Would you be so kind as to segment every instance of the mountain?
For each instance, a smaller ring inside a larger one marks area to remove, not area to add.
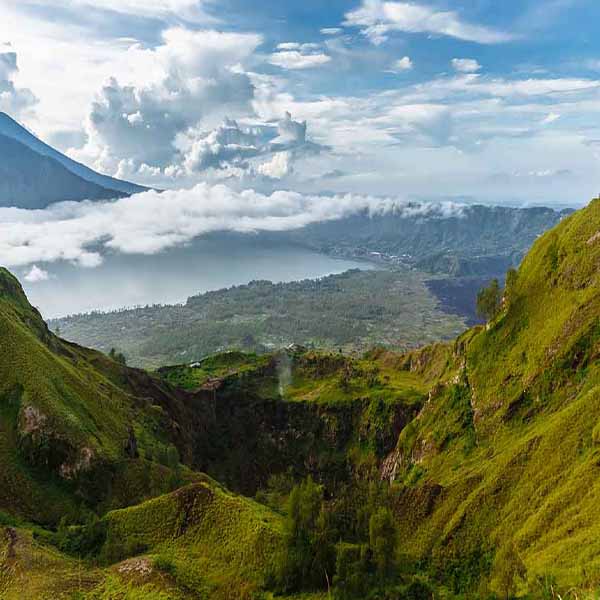
[[[454,277],[492,275],[497,275],[518,264],[539,235],[553,227],[572,211],[567,209],[559,211],[547,207],[519,208],[498,206],[468,205],[442,210],[433,205],[416,204],[399,211],[383,214],[370,214],[366,212],[339,220],[314,224],[286,235],[298,243],[333,255],[374,258],[395,264],[400,263],[432,273],[448,274]]]
[[[207,477],[181,465],[179,461],[192,464],[195,442],[187,436],[194,430],[201,436],[211,418],[198,398],[142,371],[132,370],[101,354],[66,343],[51,334],[37,311],[30,306],[19,283],[6,271],[0,270],[0,505],[0,598],[66,598],[93,589],[106,591],[106,597],[115,597],[115,576],[153,570],[151,560],[131,561],[120,572],[76,560],[75,555],[101,552],[101,564],[109,565],[165,542],[170,552],[187,553],[202,564],[202,576],[198,575],[198,586],[224,588],[228,573],[254,585],[264,571],[266,547],[274,549],[281,538],[281,517],[264,507],[229,492]],[[176,587],[173,578],[167,576],[156,585],[172,592]],[[144,598],[199,597],[152,595],[142,581],[140,592]],[[231,546],[213,553],[213,544],[222,543],[226,537]],[[156,523],[152,531],[143,524],[148,517]],[[62,529],[62,522],[88,523]],[[95,513],[105,516],[102,521],[90,519]],[[121,532],[132,530],[128,543]],[[139,504],[125,511],[118,508]]]
[[[74,174],[53,158],[41,155],[12,138],[0,134],[0,154],[3,158],[0,167],[0,206],[30,209],[39,209],[60,201],[79,201],[85,199],[94,200],[111,199],[125,196],[126,194],[105,188],[85,180]]]
[[[500,307],[488,324],[474,327],[456,339],[399,355],[381,350],[355,356],[296,348],[266,356],[228,353],[150,373],[126,367],[119,355],[108,356],[65,342],[50,332],[11,274],[0,271],[0,597],[159,598],[347,599],[484,598],[593,598],[600,584],[599,484],[600,444],[600,202],[598,198],[539,238],[507,284]]]
[[[0,112],[0,135],[13,139],[26,146],[31,150],[41,156],[50,158],[59,163],[66,169],[78,177],[101,188],[127,195],[143,191],[148,188],[100,174],[85,166],[69,158],[40,140],[5,113]],[[3,157],[5,149],[0,147]],[[24,172],[26,177],[28,172]]]

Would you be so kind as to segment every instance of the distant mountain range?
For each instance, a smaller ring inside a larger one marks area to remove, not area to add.
[[[445,274],[455,277],[501,275],[509,268],[517,265],[538,237],[574,211],[570,209],[558,210],[546,207],[517,208],[501,206],[467,205],[447,215],[424,211],[425,205],[415,205],[414,209],[375,215],[366,212],[337,220],[312,224],[300,230],[279,235],[320,252],[335,256],[361,258],[408,266],[430,273]]]
[[[69,158],[40,140],[5,113],[0,113],[0,189],[0,206],[33,209],[44,208],[53,203],[63,201],[100,200],[126,196],[148,189],[141,186],[100,174],[85,166]]]

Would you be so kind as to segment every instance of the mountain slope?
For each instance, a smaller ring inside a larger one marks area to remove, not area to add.
[[[85,180],[103,188],[120,192],[125,195],[129,195],[143,191],[148,188],[100,174],[85,166],[71,159],[44,143],[20,125],[5,113],[0,112],[0,134],[18,141],[37,153],[55,160],[72,173]]]
[[[262,584],[282,537],[282,518],[268,508],[224,490],[219,484],[179,463],[194,464],[196,450],[212,419],[209,398],[175,389],[165,381],[113,361],[103,355],[60,340],[49,331],[38,312],[31,307],[17,279],[0,268],[0,598],[82,598],[144,597],[152,599],[251,598],[254,589]],[[92,532],[83,551],[79,545],[85,532]],[[103,518],[85,530],[94,513]],[[80,556],[94,552],[94,564]]]
[[[432,205],[415,203],[395,212],[379,215],[366,213],[339,220],[310,225],[297,232],[286,234],[297,242],[333,255],[373,257],[376,252],[381,260],[400,262],[428,272],[448,274],[455,276],[499,275],[519,263],[538,236],[553,227],[572,210],[559,211],[549,208],[517,208],[496,206],[468,205],[444,209]]]
[[[409,473],[419,472],[419,484],[401,493],[398,509],[409,552],[447,565],[449,561],[472,566],[471,577],[497,577],[501,567],[493,558],[498,549],[513,546],[527,567],[530,582],[549,575],[564,586],[592,586],[600,584],[599,500],[598,467],[600,460],[598,421],[600,399],[600,200],[594,200],[587,208],[572,215],[538,241],[521,265],[516,283],[508,292],[503,312],[487,327],[472,330],[451,346],[425,350],[410,357],[406,366],[437,381],[422,412],[401,435],[397,447],[385,463],[384,475],[401,482]]]
[[[186,427],[198,427],[198,419],[191,414],[188,396],[141,372],[125,368],[102,355],[62,341],[50,333],[37,311],[30,306],[18,282],[6,271],[0,270],[0,454],[0,510],[42,523],[55,523],[83,500],[90,508],[128,504],[132,493],[136,500],[169,489],[165,480],[163,484],[121,488],[123,478],[136,477],[137,465],[146,453],[157,457],[175,447],[184,461],[191,445]],[[153,473],[168,472],[168,467],[156,462],[147,466]]]
[[[0,167],[0,206],[30,209],[40,209],[58,201],[102,200],[122,197],[126,194],[105,188],[85,180],[74,174],[53,158],[39,154],[12,138],[0,134],[0,154],[3,158]]]

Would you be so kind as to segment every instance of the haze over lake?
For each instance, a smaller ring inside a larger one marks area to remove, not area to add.
[[[372,267],[368,263],[333,258],[290,244],[268,240],[252,235],[220,234],[197,239],[190,245],[156,255],[108,255],[101,267],[86,269],[67,263],[41,265],[51,274],[48,280],[34,283],[22,282],[33,305],[39,308],[46,319],[95,310],[105,311],[134,306],[159,303],[170,304],[184,302],[189,296],[204,292],[247,283],[259,279],[282,282],[321,277],[355,268],[367,269]],[[22,278],[28,269],[19,269],[15,273]]]

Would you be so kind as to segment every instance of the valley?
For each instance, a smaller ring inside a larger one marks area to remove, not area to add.
[[[465,329],[463,315],[441,310],[436,299],[429,291],[427,275],[406,269],[377,269],[371,270],[353,270],[319,279],[275,284],[265,280],[191,297],[184,305],[150,306],[107,313],[97,312],[50,321],[51,327],[67,339],[106,352],[114,348],[125,355],[129,364],[149,368],[184,362],[194,362],[216,352],[235,349],[263,353],[285,348],[293,344],[345,352],[364,352],[375,346],[406,350],[434,341],[453,338]],[[473,304],[476,293],[470,298]]]
[[[0,478],[0,600],[600,600],[600,36],[600,3],[589,0],[347,0],[299,2],[292,0],[0,0]]]
[[[0,544],[0,590],[4,598],[32,597],[135,598],[291,598],[302,592],[309,598],[349,598],[478,597],[524,595],[535,598],[576,589],[579,597],[591,596],[598,585],[597,495],[598,275],[600,199],[570,216],[536,242],[505,290],[503,303],[486,326],[475,326],[452,340],[401,353],[380,349],[353,356],[299,347],[261,355],[231,352],[152,372],[133,369],[100,353],[65,341],[51,333],[8,271],[0,273],[0,335],[5,348],[0,357],[3,438],[0,507],[4,532]]]

